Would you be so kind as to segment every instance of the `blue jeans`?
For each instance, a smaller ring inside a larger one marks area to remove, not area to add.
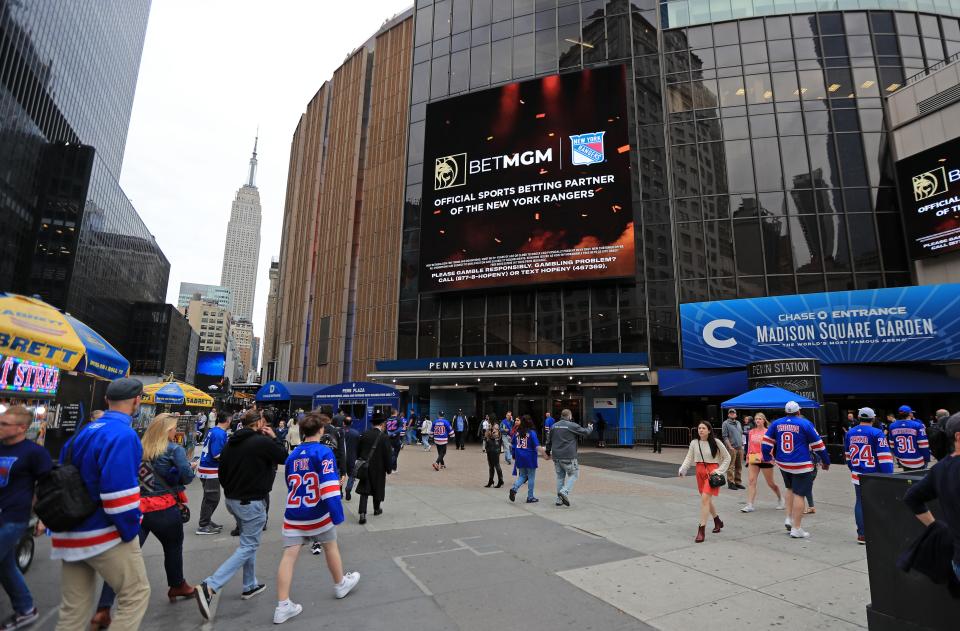
[[[861,487],[858,485],[854,485],[856,498],[854,511],[855,513],[855,518],[858,536],[864,536],[863,516],[861,494]]]
[[[13,610],[19,614],[24,614],[33,610],[34,604],[31,594],[19,569],[16,564],[16,549],[18,543],[26,531],[29,523],[23,522],[15,522],[11,523],[4,523],[0,528],[0,582],[10,598]]]
[[[422,443],[425,450],[429,450],[430,446],[430,442],[429,440],[430,434],[426,433],[422,433]]]
[[[502,435],[501,438],[503,449],[504,457],[507,464],[512,464],[511,438],[507,435]]]
[[[218,593],[242,566],[243,574],[243,591],[247,591],[257,586],[258,582],[255,575],[256,554],[260,544],[263,529],[267,518],[265,501],[261,500],[254,500],[244,504],[239,500],[226,498],[226,506],[229,512],[237,519],[240,528],[239,547],[205,582]]]
[[[557,494],[569,495],[572,491],[574,484],[578,478],[579,468],[577,459],[564,459],[558,460],[554,460],[557,484]]]
[[[416,430],[413,428],[408,428],[406,431],[406,445],[413,445],[416,441]]]
[[[534,497],[534,488],[537,469],[535,468],[518,468],[518,477],[512,487],[515,492],[525,483],[527,483],[527,497],[529,499]]]

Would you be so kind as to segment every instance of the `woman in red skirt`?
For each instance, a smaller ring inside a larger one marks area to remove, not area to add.
[[[697,485],[701,498],[699,527],[695,542],[699,543],[705,540],[705,527],[708,517],[712,515],[714,522],[713,533],[719,533],[724,525],[718,515],[712,498],[719,495],[719,487],[711,487],[709,483],[709,477],[712,473],[725,474],[731,462],[730,454],[723,445],[715,439],[711,425],[705,421],[701,421],[697,427],[698,438],[691,441],[687,455],[679,470],[679,475],[683,477],[691,466],[695,464]]]

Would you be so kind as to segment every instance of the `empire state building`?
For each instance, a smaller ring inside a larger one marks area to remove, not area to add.
[[[251,159],[248,180],[237,192],[231,208],[231,215],[227,229],[220,285],[231,288],[233,297],[232,312],[233,317],[238,320],[251,321],[256,284],[259,252],[260,246],[261,208],[259,192],[255,184],[257,161],[257,141],[256,139]]]

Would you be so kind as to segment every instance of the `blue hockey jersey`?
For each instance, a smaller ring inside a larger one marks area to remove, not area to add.
[[[318,535],[343,522],[344,516],[341,500],[337,462],[332,450],[319,442],[309,441],[298,445],[286,460],[285,471],[288,493],[282,530],[283,536],[302,537]]]
[[[893,454],[903,467],[907,469],[915,469],[922,468],[930,461],[929,443],[925,428],[921,422],[914,420],[897,420],[889,425],[889,443]]]
[[[453,437],[455,434],[451,425],[446,419],[441,417],[437,419],[433,422],[433,433],[435,445],[444,445],[448,443],[449,438]]]
[[[812,452],[816,451],[824,464],[829,465],[830,461],[824,443],[811,422],[802,416],[786,416],[773,421],[764,436],[761,447],[764,461],[769,461],[772,456],[775,463],[784,471],[790,473],[806,473],[814,470]]]
[[[403,429],[402,419],[398,416],[391,416],[386,420],[385,427],[386,432],[389,437],[394,437],[399,436]]]
[[[199,464],[197,471],[197,477],[204,479],[218,479],[219,457],[228,438],[225,430],[218,427],[213,427],[207,434],[203,443]]]
[[[141,521],[139,469],[142,458],[142,445],[131,425],[131,416],[115,411],[107,411],[101,418],[82,427],[73,438],[64,445],[60,455],[60,462],[64,463],[68,450],[72,449],[72,463],[78,468],[91,498],[99,504],[96,511],[71,531],[52,533],[52,558],[68,561],[77,561],[93,557],[121,543],[133,540],[139,534]]]
[[[883,431],[870,425],[861,424],[851,428],[844,437],[844,448],[848,467],[850,468],[853,484],[859,485],[859,478],[861,473],[893,473],[893,458]]]

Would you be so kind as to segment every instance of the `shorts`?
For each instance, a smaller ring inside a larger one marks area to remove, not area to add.
[[[754,467],[755,466],[756,466],[761,469],[768,469],[773,468],[773,463],[768,463],[763,462],[759,463],[755,463]]]
[[[709,475],[713,472],[720,466],[716,463],[706,463],[698,462],[696,465],[696,477],[698,490],[702,494],[706,493],[715,496],[719,496],[719,487],[711,487],[709,483]]]
[[[337,541],[336,527],[332,527],[326,531],[317,535],[305,536],[282,536],[284,548],[300,545],[305,545],[313,543],[328,543]]]
[[[809,495],[812,491],[815,475],[813,471],[802,473],[791,473],[781,470],[782,477],[786,488],[796,495],[805,496]]]

